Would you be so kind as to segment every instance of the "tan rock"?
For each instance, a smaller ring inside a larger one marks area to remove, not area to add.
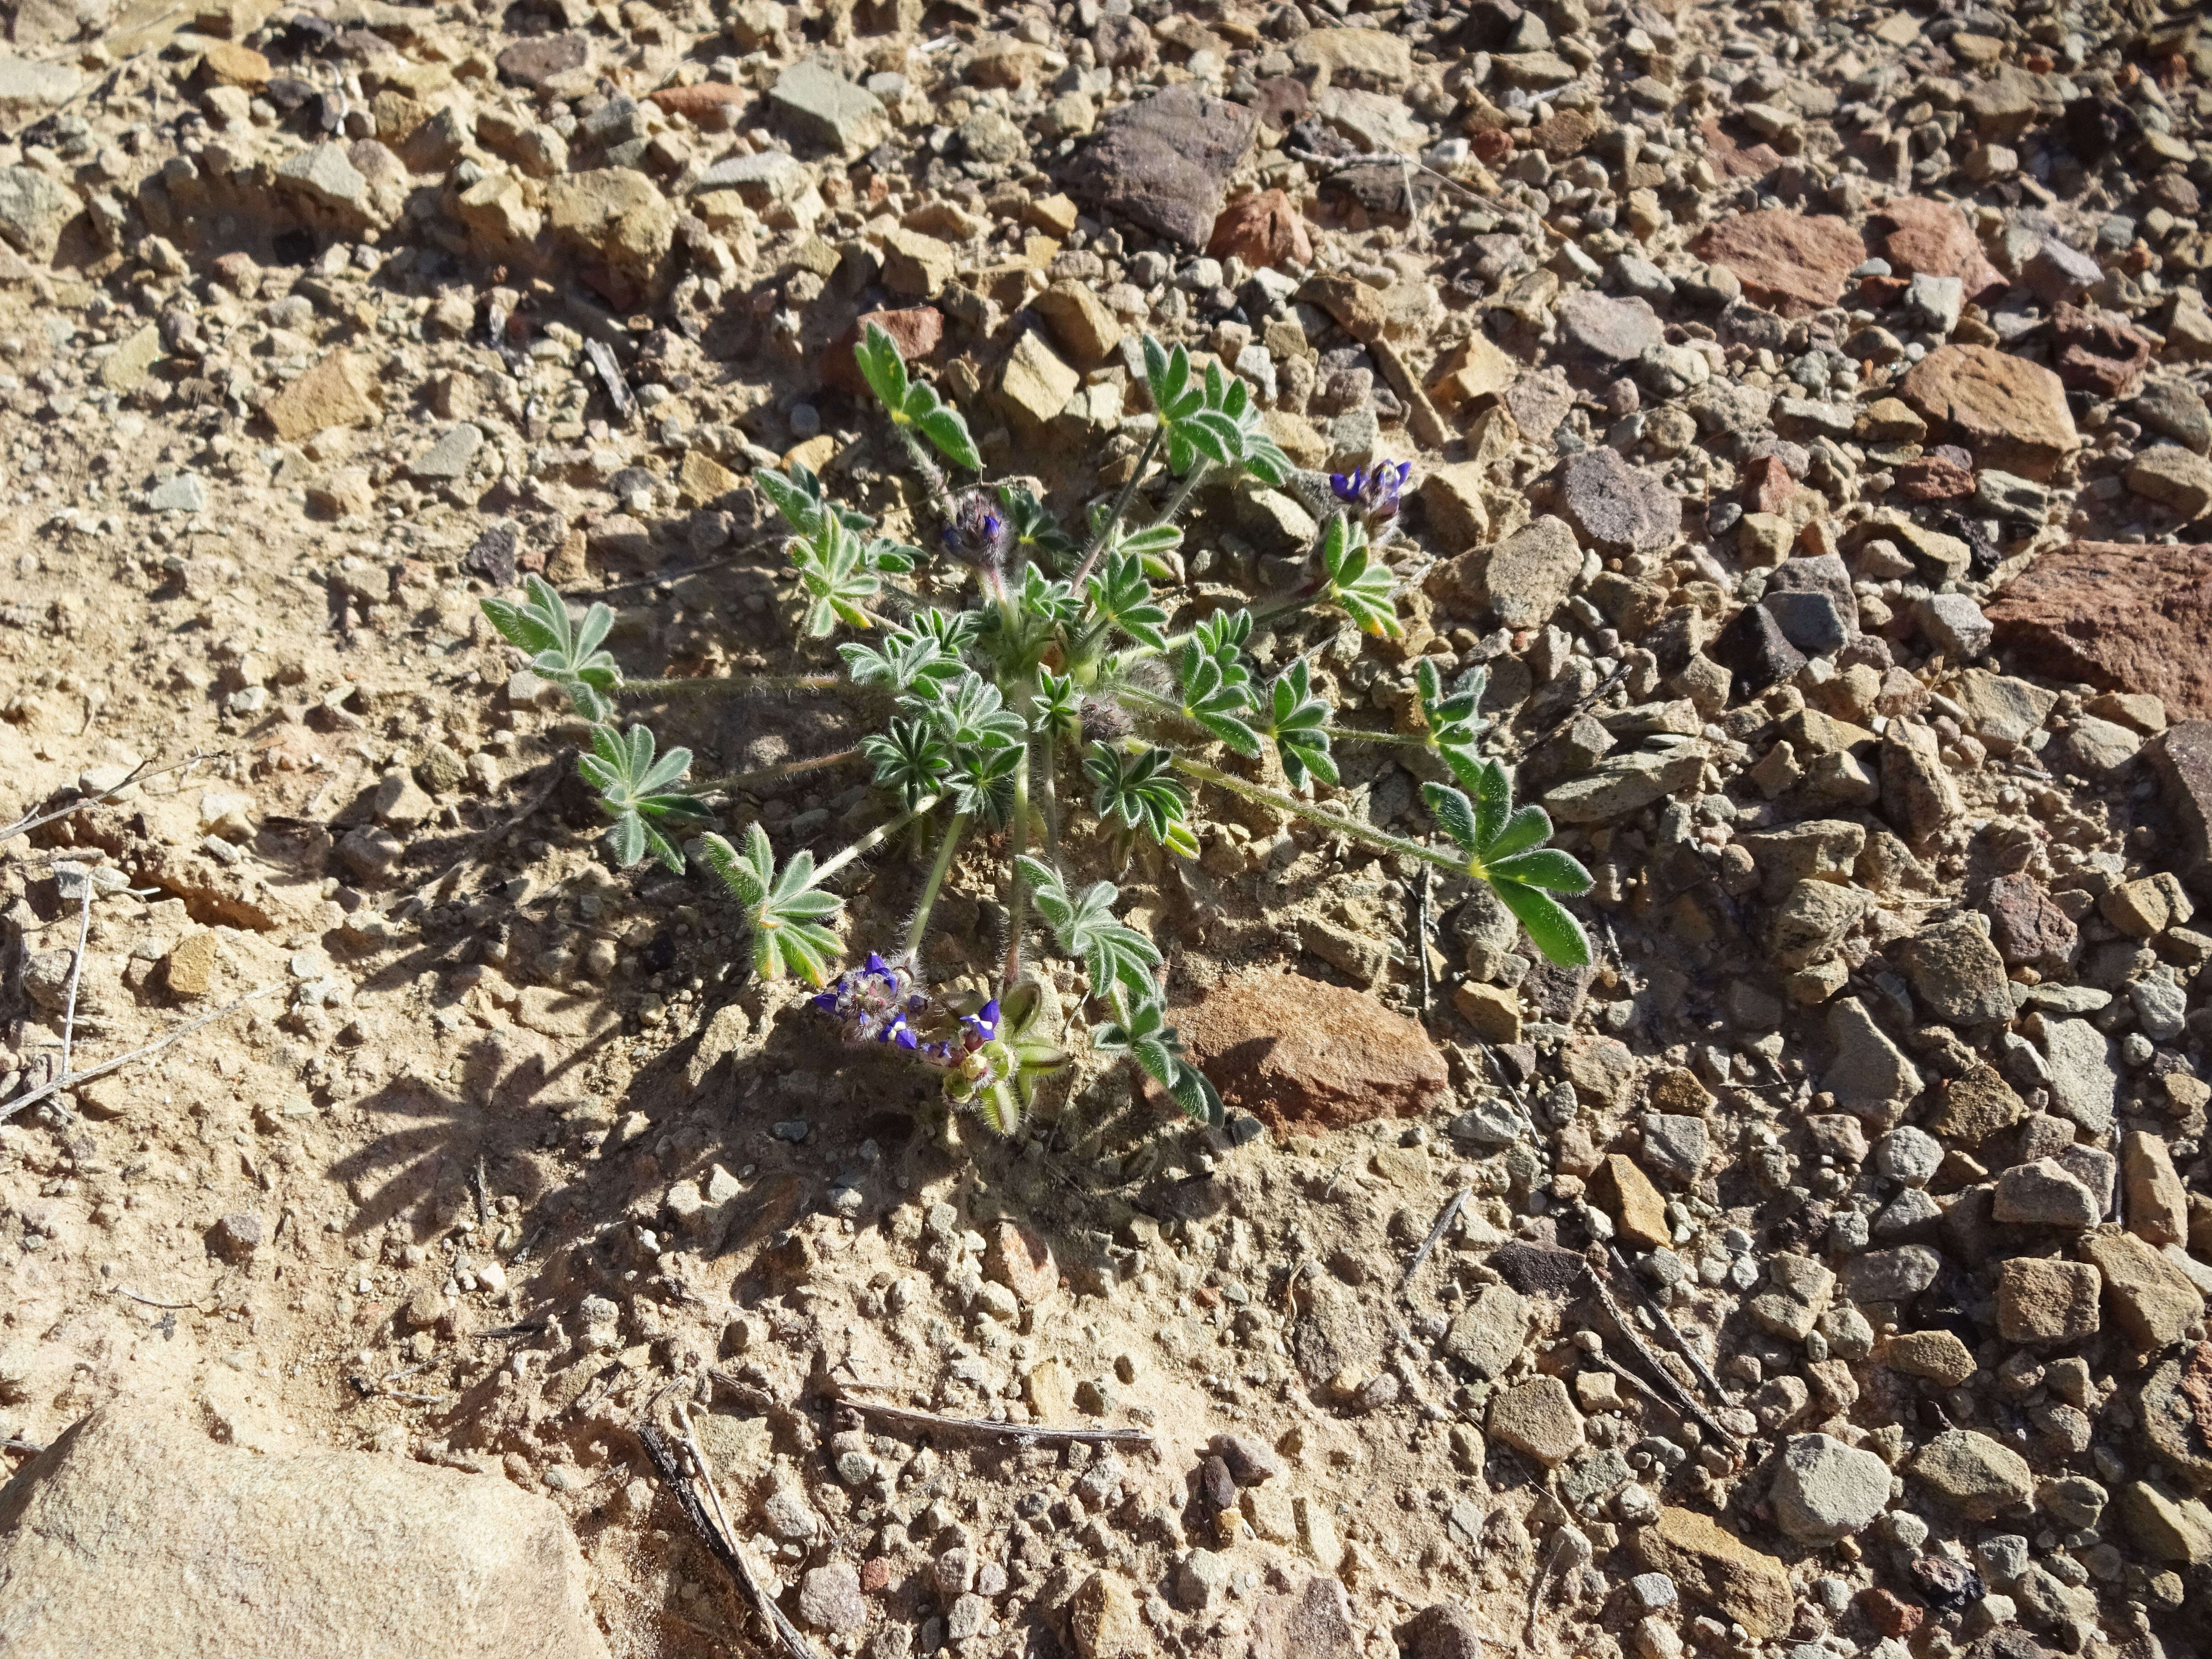
[[[2141,1131],[2130,1131],[2122,1137],[2122,1161],[2125,1197],[2124,1211],[2130,1231],[2153,1246],[2184,1243],[2188,1237],[2188,1194],[2173,1165],[2165,1139]]]
[[[1936,1382],[1944,1388],[1958,1388],[1973,1375],[1978,1367],[1972,1352],[1957,1335],[1947,1330],[1901,1333],[1888,1339],[1882,1346],[1881,1360],[1893,1370]]]
[[[221,949],[219,938],[213,931],[201,931],[187,935],[171,948],[163,960],[165,983],[173,995],[189,1000],[206,996],[216,986],[221,971]]]
[[[163,355],[158,325],[149,322],[126,337],[100,364],[99,376],[102,385],[116,392],[129,392],[140,385]]]
[[[954,277],[957,263],[953,249],[947,243],[921,232],[898,228],[886,233],[883,240],[884,284],[892,293],[924,301],[936,297]]]
[[[1619,1233],[1629,1242],[1649,1249],[1672,1245],[1672,1231],[1666,1216],[1664,1197],[1633,1159],[1618,1153],[1607,1156],[1599,1179],[1602,1188],[1610,1187],[1612,1196],[1611,1211]]]
[[[1206,1071],[1232,1109],[1250,1112],[1281,1131],[1313,1127],[1341,1127],[1377,1117],[1412,1115],[1432,1109],[1449,1086],[1443,1059],[1419,1025],[1357,992],[1291,973],[1254,971],[1225,979],[1195,1002],[1170,1011],[1192,1059]]]
[[[1487,1420],[1490,1437],[1549,1469],[1566,1459],[1585,1444],[1585,1422],[1560,1378],[1540,1375],[1527,1382],[1492,1394]]]
[[[603,260],[604,269],[586,273],[610,299],[621,290],[640,295],[657,283],[673,243],[677,212],[649,177],[632,168],[603,168],[550,179],[544,185],[548,225],[557,238]]]
[[[340,350],[325,357],[272,398],[264,410],[280,441],[295,443],[328,428],[360,425],[374,419],[379,410],[373,396],[374,376],[352,354]]]
[[[268,58],[258,52],[230,41],[209,41],[202,49],[202,73],[210,84],[238,87],[251,92],[258,92],[266,87],[273,70]]]
[[[1656,1521],[1637,1534],[1633,1548],[1647,1570],[1669,1574],[1685,1595],[1740,1623],[1754,1639],[1766,1640],[1785,1634],[1792,1620],[1796,1598],[1786,1571],[1778,1559],[1751,1547],[1726,1531],[1712,1518],[1684,1508],[1662,1507]]]
[[[218,1444],[157,1407],[133,1401],[86,1416],[15,1476],[0,1552],[10,1649],[27,1655],[216,1653],[236,1656],[435,1653],[446,1659],[607,1659],[588,1596],[591,1577],[564,1517],[549,1501],[505,1480],[361,1451],[261,1452]]]
[[[455,214],[484,250],[493,251],[529,242],[538,234],[544,218],[527,185],[512,175],[501,173],[487,174],[456,198]]]
[[[1489,540],[1489,514],[1485,492],[1489,468],[1482,463],[1467,461],[1438,466],[1428,473],[1420,484],[1420,496],[1443,554],[1449,557],[1485,544]]]
[[[2035,1489],[2033,1472],[2023,1456],[1988,1436],[1973,1431],[1954,1429],[1939,1435],[1922,1447],[1911,1462],[1910,1473],[1946,1503],[1974,1520],[1989,1520],[2030,1503]]]
[[[1062,348],[1079,368],[1095,368],[1103,363],[1120,343],[1124,331],[1119,319],[1085,284],[1064,281],[1048,287],[1032,301]]]
[[[997,392],[997,401],[1003,412],[1019,427],[1036,429],[1060,414],[1082,382],[1079,372],[1054,354],[1036,331],[1024,332],[1005,362]]]
[[[1970,447],[1979,463],[2041,482],[2051,481],[2060,460],[2080,445],[2060,379],[2049,369],[1989,346],[1951,344],[1933,350],[1906,374],[1899,388],[1903,399],[1938,428],[1947,428]]]
[[[1080,1659],[1144,1659],[1158,1651],[1131,1586],[1117,1575],[1096,1571],[1079,1587],[1069,1605],[1069,1626]]]
[[[1518,361],[1478,332],[1457,346],[1435,368],[1427,393],[1439,409],[1450,410],[1482,398],[1504,392],[1517,378],[1521,368]]]
[[[2173,1346],[2202,1323],[2205,1310],[2203,1297],[2185,1271],[2150,1245],[2117,1226],[2105,1225],[2088,1234],[2081,1242],[2081,1253],[2100,1271],[2118,1324],[2140,1346],[2155,1352]]]
[[[2007,1341],[2029,1343],[2077,1342],[2096,1334],[2100,1326],[2100,1304],[2102,1280],[2097,1268],[2090,1264],[2033,1258],[2015,1258],[2001,1264],[1998,1285],[1998,1333]]]
[[[702,450],[693,449],[685,452],[678,477],[679,497],[688,505],[702,506],[720,499],[741,487],[742,478]]]
[[[1512,988],[1468,981],[1455,988],[1454,1006],[1481,1041],[1495,1044],[1510,1044],[1521,1041],[1522,1012],[1518,994]]]

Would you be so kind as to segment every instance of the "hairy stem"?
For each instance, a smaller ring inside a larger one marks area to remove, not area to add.
[[[956,848],[969,822],[967,812],[957,813],[948,824],[941,847],[928,875],[907,933],[903,949],[909,954],[918,954],[935,901],[949,871]]]
[[[1333,726],[1328,728],[1330,737],[1345,741],[1372,743],[1413,748],[1428,748],[1430,740],[1427,736],[1372,731],[1351,727]]]
[[[902,828],[933,810],[943,798],[942,793],[928,796],[912,808],[859,836],[854,842],[817,866],[807,885],[819,885],[838,870],[898,832]]]
[[[904,446],[910,463],[920,475],[942,514],[949,519],[951,515],[951,496],[945,475],[934,461],[920,439],[909,427],[894,421],[891,427]]]
[[[1178,516],[1200,483],[1209,475],[1212,464],[1210,460],[1201,458],[1195,460],[1193,465],[1154,522],[1158,525],[1172,524]]]
[[[1094,536],[1073,580],[1072,586],[1079,592],[1127,509],[1162,442],[1164,427],[1156,425],[1138,459],[1135,467],[1116,496],[1108,517]]]
[[[617,698],[657,699],[740,696],[761,692],[808,690],[861,690],[842,675],[799,675],[795,676],[708,676],[663,678],[627,680],[611,690]]]
[[[1058,746],[1048,735],[1044,741],[1043,763],[1037,772],[1036,785],[1044,826],[1046,851],[1048,862],[1057,867],[1060,861],[1060,815],[1056,791]]]
[[[1008,938],[1001,981],[1001,995],[1011,991],[1019,970],[1027,887],[1019,872],[1018,860],[1026,852],[1030,809],[1031,755],[1030,744],[1024,743],[1021,757],[1015,769],[1013,812],[1010,827],[1007,908],[1009,919]]]
[[[862,751],[857,745],[820,757],[787,762],[748,771],[697,781],[694,787],[698,791],[740,788],[781,781],[840,765],[860,757]]]
[[[1176,756],[1171,764],[1188,776],[1299,817],[1331,831],[1385,850],[1406,855],[1462,876],[1469,873],[1464,859],[1409,839],[1395,836],[1358,820],[1331,813],[1287,793],[1241,779],[1200,762]]]

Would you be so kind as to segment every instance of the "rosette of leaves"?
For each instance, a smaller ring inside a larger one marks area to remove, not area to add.
[[[1534,805],[1513,805],[1511,783],[1501,763],[1490,759],[1476,767],[1473,799],[1457,789],[1433,782],[1422,785],[1422,797],[1434,819],[1465,858],[1465,874],[1486,884],[1520,922],[1534,944],[1552,963],[1583,966],[1591,960],[1588,938],[1577,919],[1553,895],[1588,892],[1593,883],[1589,872],[1568,853],[1545,846],[1553,830],[1547,813]]]
[[[604,603],[593,603],[580,621],[572,617],[564,601],[550,585],[534,574],[525,577],[526,604],[487,597],[481,604],[485,616],[509,642],[532,654],[531,671],[563,690],[579,714],[590,721],[605,720],[612,712],[609,694],[622,684],[619,665],[602,645],[611,629],[614,613]]]
[[[654,735],[642,725],[633,725],[625,735],[605,725],[594,725],[591,735],[591,751],[579,758],[579,772],[600,793],[602,807],[616,817],[609,836],[616,858],[625,868],[650,855],[678,875],[685,868],[683,854],[666,832],[705,822],[709,813],[702,800],[672,788],[689,770],[690,750],[678,746],[656,757]]]
[[[771,981],[791,974],[819,988],[827,980],[840,945],[827,921],[842,908],[842,900],[815,887],[814,860],[809,851],[799,851],[778,870],[766,830],[757,822],[748,828],[742,852],[718,834],[701,837],[700,859],[736,898],[750,923],[752,963],[757,974]]]
[[[1207,364],[1202,375],[1194,379],[1186,347],[1164,348],[1148,334],[1142,342],[1146,379],[1170,470],[1180,477],[1201,461],[1225,468],[1240,469],[1275,487],[1285,482],[1294,469],[1280,448],[1261,426],[1261,412],[1245,381],[1224,374],[1217,362]]]

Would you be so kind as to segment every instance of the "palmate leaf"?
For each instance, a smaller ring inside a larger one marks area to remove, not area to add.
[[[981,462],[963,416],[926,384],[912,380],[895,340],[879,324],[871,323],[854,349],[855,362],[863,376],[896,426],[914,428],[955,465],[980,471]]]
[[[881,585],[876,572],[868,567],[859,537],[839,520],[824,516],[812,536],[793,539],[786,545],[805,604],[805,631],[809,637],[823,638],[842,622],[860,629],[872,625],[865,605],[876,597]]]
[[[926,711],[948,743],[956,747],[1006,747],[1023,744],[1028,736],[1028,726],[1020,714],[1006,707],[998,688],[970,670],[963,670],[957,678],[938,687],[921,687],[901,705],[910,712]]]
[[[1139,555],[1125,550],[1109,555],[1101,573],[1091,576],[1086,585],[1086,597],[1094,613],[1139,643],[1164,653],[1167,646],[1163,629],[1169,617],[1166,611],[1154,602]]]
[[[562,688],[579,714],[591,721],[604,720],[612,712],[607,694],[621,684],[621,671],[611,655],[599,647],[613,625],[613,611],[602,602],[592,605],[580,620],[572,618],[556,590],[533,574],[525,580],[526,605],[488,597],[480,603],[486,617],[508,642],[532,653],[532,671]]]
[[[952,751],[934,724],[926,720],[903,720],[895,717],[889,721],[885,732],[864,738],[860,747],[874,768],[876,783],[897,793],[902,806],[908,810],[943,787],[952,769]]]
[[[1048,579],[1038,567],[1033,564],[1024,568],[1018,600],[1021,608],[1030,615],[1057,623],[1073,623],[1081,610],[1070,582]]]
[[[1016,775],[1025,752],[1020,745],[971,745],[957,749],[945,786],[957,810],[996,828],[1002,828],[1012,819],[1016,793]]]
[[[1080,545],[1063,531],[1031,490],[1002,483],[996,492],[1016,547],[1042,561],[1048,567],[1057,570],[1064,558],[1080,553]]]
[[[825,519],[834,519],[856,532],[870,529],[875,521],[869,515],[828,500],[817,475],[802,463],[793,463],[789,477],[769,467],[757,468],[751,476],[756,485],[796,533],[805,538],[817,535]]]
[[[1309,662],[1301,657],[1269,684],[1261,708],[1267,717],[1267,734],[1273,738],[1286,778],[1295,790],[1304,788],[1310,776],[1334,786],[1340,778],[1333,758],[1327,726],[1332,711],[1329,704],[1312,691]]]
[[[935,637],[903,629],[890,630],[879,651],[863,642],[847,642],[836,647],[854,684],[900,693],[924,682],[945,683],[965,672],[958,659],[947,656]]]
[[[755,971],[769,981],[792,974],[819,988],[840,950],[836,936],[826,922],[841,909],[842,900],[812,887],[813,861],[811,854],[801,850],[778,872],[766,831],[757,823],[749,827],[742,851],[718,835],[702,837],[700,857],[744,908],[752,930],[752,957]]]
[[[591,735],[591,752],[579,757],[578,771],[600,794],[602,806],[615,820],[607,835],[618,866],[628,869],[650,854],[676,874],[684,870],[684,856],[664,832],[665,829],[702,822],[709,815],[703,801],[671,788],[687,772],[691,757],[688,749],[675,747],[656,759],[654,735],[643,725],[633,725],[626,735],[606,725],[594,725]]]
[[[1501,763],[1491,759],[1475,769],[1474,796],[1433,782],[1422,785],[1423,799],[1437,824],[1466,859],[1466,873],[1486,883],[1522,924],[1532,941],[1548,960],[1561,965],[1585,965],[1590,959],[1589,942],[1579,922],[1552,895],[1557,891],[1576,896],[1589,890],[1593,880],[1581,863],[1565,852],[1542,846],[1553,831],[1547,814],[1533,804],[1513,808],[1510,781]]]
[[[1071,896],[1059,873],[1042,860],[1025,854],[1016,859],[1019,873],[1030,890],[1038,912],[1051,927],[1062,951],[1085,961],[1093,996],[1105,996],[1116,986],[1136,996],[1148,996],[1156,989],[1151,970],[1163,959],[1156,945],[1142,933],[1115,919],[1111,911],[1119,892],[1113,884],[1101,880]]]
[[[1130,753],[1096,741],[1085,750],[1083,765],[1095,788],[1093,805],[1099,816],[1132,829],[1144,829],[1159,845],[1179,856],[1194,859],[1199,850],[1195,836],[1187,821],[1188,795],[1172,774],[1170,751],[1156,746]]]
[[[1364,526],[1340,513],[1332,520],[1322,542],[1322,557],[1328,580],[1323,599],[1344,609],[1364,631],[1379,637],[1397,638],[1403,635],[1393,598],[1395,581],[1389,571],[1374,557]]]
[[[1112,994],[1115,1018],[1095,1026],[1090,1035],[1093,1048],[1102,1054],[1129,1056],[1170,1094],[1189,1118],[1212,1127],[1218,1127],[1225,1115],[1218,1093],[1200,1072],[1183,1058],[1178,1031],[1166,1024],[1164,1006],[1156,993],[1132,1000],[1127,988],[1116,984]]]
[[[1038,695],[1032,708],[1031,719],[1036,729],[1055,743],[1075,744],[1080,738],[1084,696],[1073,674],[1060,675],[1048,669],[1040,669]]]

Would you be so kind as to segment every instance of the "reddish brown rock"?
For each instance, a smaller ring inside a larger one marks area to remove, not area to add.
[[[689,86],[664,87],[649,94],[650,100],[665,112],[693,118],[720,107],[749,103],[756,95],[751,90],[726,83],[708,82]]]
[[[1903,463],[1896,469],[1894,487],[1906,501],[1928,501],[1960,499],[1973,495],[1976,483],[1972,469],[1948,458],[1930,455]]]
[[[2008,967],[2033,966],[2045,975],[2063,972],[2070,964],[2078,940],[2078,927],[2030,875],[2013,872],[1992,879],[1988,892],[1988,909],[1991,922],[1991,939]]]
[[[1564,110],[1554,112],[1528,131],[1529,142],[1554,161],[1565,161],[1582,153],[1595,136],[1596,125],[1589,115],[1579,110]]]
[[[1786,316],[1802,316],[1837,302],[1844,294],[1850,272],[1867,257],[1862,238],[1844,219],[1829,216],[1803,216],[1779,210],[1764,210],[1719,222],[1703,233],[1694,248],[1701,258],[1733,270],[1750,297]]]
[[[1282,190],[1270,190],[1232,201],[1216,219],[1207,248],[1209,256],[1221,260],[1235,254],[1254,269],[1270,267],[1282,271],[1304,267],[1313,262],[1313,246],[1303,216]]]
[[[1033,1306],[1043,1301],[1057,1285],[1059,1278],[1054,1257],[1049,1244],[1042,1237],[1010,1221],[1000,1221],[992,1230],[987,1248],[985,1267],[988,1276],[1010,1290],[1024,1303]]]
[[[1910,1635],[1919,1627],[1925,1617],[1924,1607],[1905,1601],[1887,1589],[1874,1587],[1861,1591],[1856,1601],[1879,1636],[1899,1640]]]
[[[533,89],[560,76],[584,67],[591,60],[588,37],[580,33],[530,37],[518,41],[501,52],[495,61],[501,76],[513,83]]]
[[[1513,155],[1516,146],[1514,135],[1509,129],[1492,128],[1475,132],[1472,139],[1472,147],[1476,158],[1487,166],[1495,167],[1503,163]]]
[[[1801,488],[1779,456],[1762,456],[1747,464],[1741,476],[1743,501],[1747,511],[1776,514]]]
[[[1291,973],[1251,972],[1224,981],[1196,1002],[1173,1012],[1189,1058],[1212,1080],[1230,1109],[1250,1113],[1278,1129],[1341,1127],[1382,1116],[1409,1116],[1431,1109],[1444,1097],[1449,1084],[1443,1058],[1419,1026],[1358,993]]]
[[[1984,608],[1998,647],[2021,665],[2054,678],[2159,696],[2175,718],[2212,719],[2212,544],[2169,545],[2080,542],[2044,554]]]
[[[1886,204],[1871,217],[1870,224],[1881,236],[1881,251],[1897,273],[1959,277],[1969,301],[2005,287],[2004,279],[1986,258],[1974,233],[1956,206],[1921,198],[1902,198]]]
[[[1782,165],[1783,156],[1764,142],[1744,146],[1723,131],[1717,117],[1701,123],[1699,130],[1706,143],[1710,161],[1723,179],[1761,179]]]
[[[1977,462],[2040,482],[2051,482],[2059,461],[2078,446],[2078,437],[2059,378],[2049,369],[1989,346],[1947,344],[1931,352],[1906,374],[1899,390],[1904,401],[1932,423],[1949,428],[1972,451]]]
[[[2061,381],[2070,389],[2087,391],[2104,398],[2130,396],[2139,387],[2154,355],[2150,340],[2117,313],[2085,309],[2061,301],[2056,306],[2051,324],[2053,341],[2058,351],[2053,363]]]
[[[868,391],[854,357],[854,350],[870,323],[880,325],[893,337],[907,363],[913,365],[932,357],[941,342],[944,330],[944,315],[933,307],[926,306],[897,310],[880,310],[865,313],[847,328],[828,348],[821,366],[824,381],[860,394]]]

